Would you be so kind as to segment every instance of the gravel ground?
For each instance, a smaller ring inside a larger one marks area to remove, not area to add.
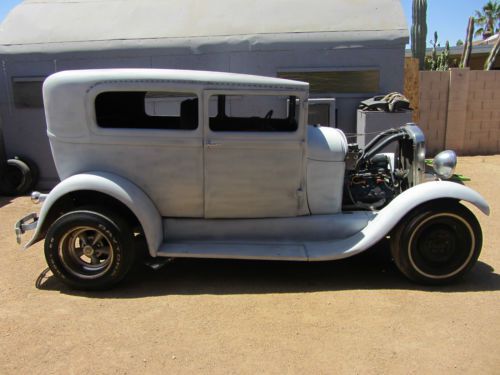
[[[430,288],[412,284],[402,277],[391,262],[385,242],[363,255],[342,261],[317,264],[264,262],[177,260],[158,271],[144,270],[135,273],[128,280],[112,291],[94,293],[71,291],[47,272],[41,243],[26,251],[19,250],[12,231],[14,221],[34,209],[28,198],[0,198],[0,349],[0,374],[38,374],[237,373],[326,373],[370,374],[403,373],[408,374],[441,373],[500,374],[500,283],[499,224],[500,156],[460,157],[458,171],[472,178],[468,185],[482,193],[491,205],[493,215],[486,217],[474,208],[483,228],[484,246],[478,265],[461,281],[453,286]]]

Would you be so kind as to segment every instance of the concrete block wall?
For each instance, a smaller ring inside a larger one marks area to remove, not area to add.
[[[418,123],[426,135],[426,146],[428,154],[433,154],[444,149],[445,142],[446,128],[449,94],[449,85],[450,77],[448,72],[420,72],[419,83],[420,88],[419,107],[419,119]]]
[[[467,104],[466,125],[464,135],[463,152],[467,154],[477,153],[477,149],[482,154],[491,154],[500,153],[500,71],[468,71],[469,79],[469,88]]]
[[[479,155],[500,153],[500,71],[471,71],[467,69],[452,69],[446,72],[438,72],[424,71],[419,74],[419,124],[426,135],[428,156],[445,149],[453,149],[460,155]]]
[[[464,137],[467,117],[467,107],[469,87],[469,71],[465,69],[451,69],[449,72],[449,90],[446,126],[445,147],[458,151],[463,151],[465,141]]]

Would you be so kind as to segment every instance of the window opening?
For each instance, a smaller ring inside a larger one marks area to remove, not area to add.
[[[122,92],[106,92],[99,94],[96,98],[95,103],[96,117],[98,126],[105,128],[125,128],[148,129],[183,130],[194,130],[198,128],[198,98],[195,94],[187,93],[153,92],[135,91],[126,91]]]
[[[14,103],[15,107],[21,109],[36,108],[40,109],[43,108],[43,95],[42,91],[43,83],[45,77],[12,77],[12,84]]]
[[[291,79],[310,83],[310,93],[314,94],[325,93],[350,94],[351,93],[376,93],[380,91],[380,71],[371,69],[369,70],[358,70],[346,71],[342,70],[336,71],[324,71],[284,72],[278,72],[277,75],[280,78]]]
[[[297,107],[300,101],[294,96],[249,95],[215,95],[210,98],[209,105],[209,126],[212,131],[231,131],[262,132],[292,132],[296,131],[298,127],[297,114]]]

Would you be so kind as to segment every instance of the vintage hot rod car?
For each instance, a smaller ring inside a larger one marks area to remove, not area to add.
[[[443,180],[451,177],[456,161],[454,153],[446,150],[434,159],[434,176],[426,176],[424,135],[414,123],[382,132],[362,149],[348,142],[343,132],[334,128],[308,125],[308,83],[251,75],[181,70],[113,69],[109,70],[67,71],[54,74],[45,81],[43,91],[49,137],[54,159],[61,182],[47,195],[34,192],[31,199],[36,203],[44,200],[40,214],[29,214],[15,225],[19,242],[25,230],[37,229],[25,248],[45,238],[45,257],[54,275],[72,287],[90,289],[109,287],[122,279],[132,266],[142,243],[152,259],[188,257],[315,261],[326,261],[350,257],[367,249],[385,237],[390,237],[393,259],[404,275],[417,282],[437,284],[451,281],[461,276],[475,264],[482,246],[481,229],[474,215],[458,201],[468,201],[489,215],[489,205],[478,193],[460,184]],[[389,144],[396,145],[396,153],[380,153]]]

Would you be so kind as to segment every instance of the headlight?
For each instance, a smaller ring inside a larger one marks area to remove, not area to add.
[[[451,150],[445,150],[436,155],[433,161],[433,168],[436,173],[440,178],[445,179],[449,179],[454,173],[455,168],[457,163],[457,157],[455,152]]]
[[[41,203],[45,201],[47,197],[47,194],[41,194],[41,193],[37,191],[33,191],[31,195],[31,199],[32,203],[37,204]]]

